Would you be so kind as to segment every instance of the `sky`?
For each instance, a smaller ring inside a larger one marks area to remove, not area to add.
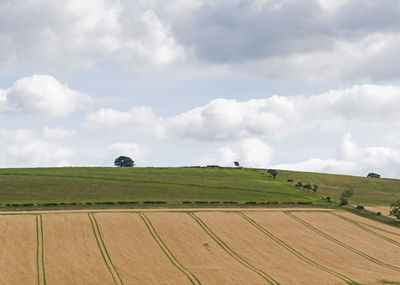
[[[111,166],[118,155],[130,156],[138,166],[182,166],[215,164],[233,167],[234,160],[246,167],[272,168],[359,175],[375,172],[390,178],[400,178],[400,0],[392,0],[118,0],[54,1],[50,0],[0,0],[0,167],[97,166]]]

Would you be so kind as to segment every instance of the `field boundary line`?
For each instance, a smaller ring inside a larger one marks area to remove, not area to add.
[[[349,250],[370,261],[387,268],[400,272],[400,268],[396,266],[388,264],[373,257],[365,253],[346,244],[340,241],[321,231],[311,225],[300,218],[295,216],[289,212],[283,212],[287,215],[298,222],[322,236],[331,241]]]
[[[342,280],[348,284],[353,284],[351,285],[359,284],[361,284],[342,274],[322,265],[321,265],[309,258],[305,256],[301,253],[273,234],[260,225],[255,221],[243,213],[238,213],[239,215],[267,236],[283,247],[288,251],[300,259],[311,265],[336,277]]]
[[[193,285],[198,284],[200,285],[201,283],[196,276],[180,263],[174,255],[169,249],[159,235],[151,222],[147,216],[143,213],[139,212],[139,215],[145,224],[150,233],[153,238],[157,243],[161,249],[173,265],[187,277]]]
[[[100,241],[100,236],[99,229],[95,227],[94,216],[93,218],[92,214],[88,213],[88,215],[92,228],[93,233],[95,237],[99,250],[101,254],[109,272],[110,273],[115,284],[118,285],[118,280],[123,285],[122,280],[119,279],[117,280],[116,276],[119,277],[118,273],[115,271],[114,273],[115,268],[111,267],[113,266],[111,262],[106,256],[105,251]]]
[[[213,232],[209,228],[201,219],[192,212],[188,212],[187,214],[193,218],[210,237],[225,251],[244,266],[256,273],[269,283],[269,284],[274,285],[279,285],[279,283],[263,271],[260,269],[251,264],[238,254],[235,252],[227,245]]]
[[[96,215],[92,213],[91,215],[95,224],[97,232],[99,238],[108,260],[117,276],[121,284],[123,285],[124,283],[121,278],[108,252],[107,248],[103,239],[102,236],[98,222],[95,216]]]
[[[347,217],[342,216],[335,213],[330,213],[333,215],[340,218],[347,222],[352,224],[369,233],[380,238],[397,246],[400,246],[400,243],[396,241],[382,235],[374,231],[373,231],[366,226],[363,225]]]
[[[37,275],[37,281],[38,285],[46,285],[45,271],[44,258],[44,254],[43,227],[42,216],[40,215],[35,215],[36,229],[36,253]]]

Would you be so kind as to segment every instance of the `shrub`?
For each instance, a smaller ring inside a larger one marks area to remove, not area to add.
[[[209,204],[219,204],[222,202],[218,201],[210,201]]]
[[[92,205],[92,203],[90,202],[86,202],[85,205]]]
[[[164,201],[143,201],[143,204],[165,204],[168,202]]]
[[[192,204],[192,202],[190,201],[184,201],[181,203],[186,204]]]
[[[34,204],[32,203],[23,203],[25,204],[21,204],[21,206],[26,207],[34,206]]]
[[[364,210],[365,209],[363,205],[358,205],[357,204],[356,209],[360,210]]]
[[[243,204],[245,204],[250,205],[254,205],[258,203],[254,201],[248,201]]]
[[[102,205],[106,205],[115,204],[115,202],[110,201],[107,201],[103,202],[94,202],[94,204]]]
[[[271,205],[276,205],[280,203],[278,202],[271,201],[273,202],[269,201],[265,203]]]
[[[45,203],[41,204],[37,204],[40,206],[56,206],[59,204],[57,203]]]
[[[376,214],[377,216],[381,216],[381,212],[377,212]]]
[[[348,198],[350,198],[353,194],[353,190],[346,190],[342,192],[340,198],[340,205],[347,205],[348,203]]]
[[[300,205],[311,205],[314,203],[307,201],[298,201],[297,204]]]
[[[208,201],[195,201],[196,204],[208,204]]]
[[[226,204],[238,204],[238,202],[230,201],[224,201],[221,203]]]

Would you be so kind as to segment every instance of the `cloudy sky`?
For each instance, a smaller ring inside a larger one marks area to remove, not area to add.
[[[0,0],[0,167],[63,166],[111,166],[117,155],[130,155],[138,166],[172,166],[218,164],[231,166],[238,160],[243,166],[288,169],[359,175],[376,172],[386,177],[400,177],[400,0],[178,0],[74,0],[64,1],[42,0]]]

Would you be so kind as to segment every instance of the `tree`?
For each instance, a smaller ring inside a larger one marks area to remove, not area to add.
[[[312,189],[312,185],[309,183],[306,184],[302,186],[304,187],[302,188],[310,190]]]
[[[295,181],[292,179],[287,179],[287,182],[291,184]]]
[[[354,194],[353,190],[346,190],[342,192],[340,198],[340,205],[347,205],[348,203],[348,198],[349,198]]]
[[[240,167],[240,165],[238,161],[235,161],[234,164],[235,167]]]
[[[370,178],[380,178],[380,174],[372,173],[368,173],[367,177]]]
[[[391,208],[390,215],[392,215],[396,217],[398,219],[400,219],[400,200],[397,201],[390,206]]]
[[[295,187],[299,188],[303,188],[303,184],[300,180],[295,186]]]
[[[319,187],[317,184],[313,184],[313,188],[312,189],[314,195],[317,191]]]
[[[131,167],[135,166],[135,164],[133,160],[129,157],[125,156],[119,156],[119,157],[115,159],[114,164],[117,167]]]
[[[278,173],[278,171],[274,169],[268,169],[268,171],[267,171],[270,175],[271,176],[275,179]]]

